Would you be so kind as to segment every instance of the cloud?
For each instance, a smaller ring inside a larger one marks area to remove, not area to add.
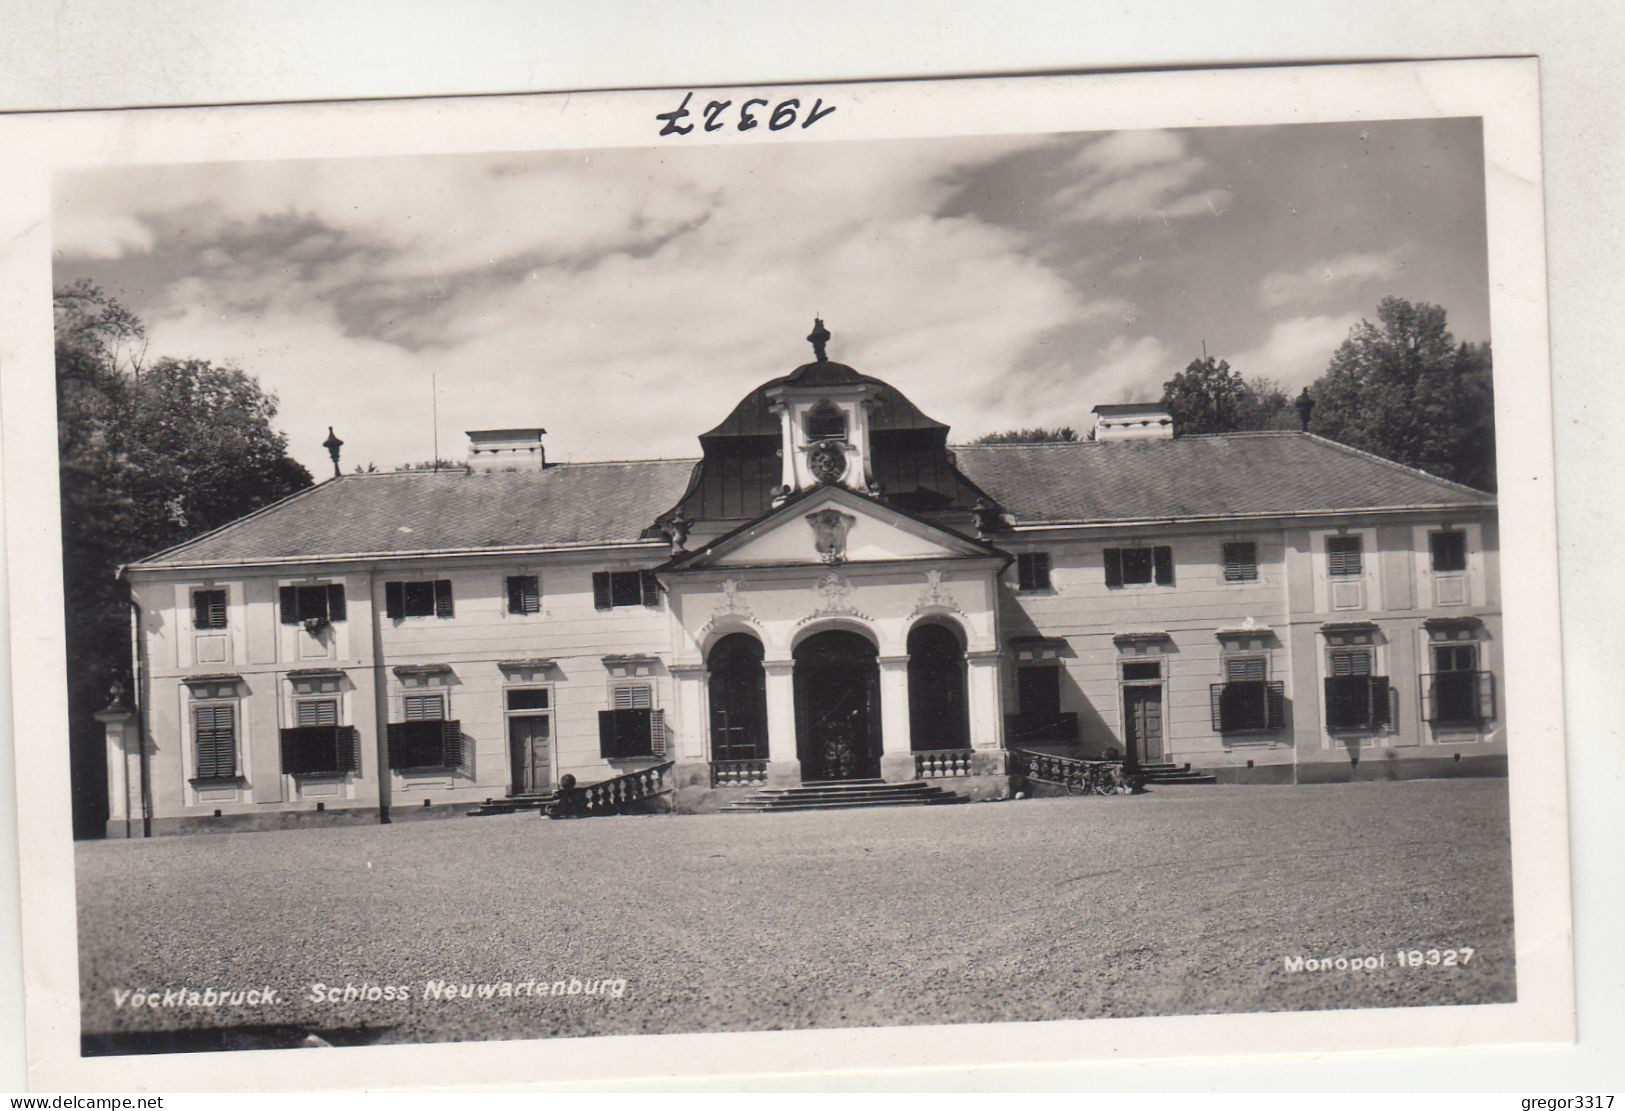
[[[1056,192],[1051,202],[1068,220],[1112,224],[1153,219],[1166,221],[1202,214],[1219,215],[1230,202],[1230,194],[1222,188],[1201,186],[1199,179],[1210,169],[1206,160],[1190,153],[1186,138],[1174,132],[1162,131],[1119,132],[1086,143],[1071,160],[1066,171],[1073,181]]]
[[[1249,378],[1265,377],[1276,380],[1282,387],[1292,390],[1311,383],[1325,371],[1333,354],[1360,319],[1359,314],[1296,316],[1275,322],[1262,343],[1252,349],[1238,353],[1227,360],[1235,370]]]
[[[1396,248],[1382,253],[1352,253],[1312,263],[1298,271],[1272,271],[1266,274],[1259,284],[1259,300],[1267,307],[1275,308],[1295,302],[1317,300],[1348,292],[1370,282],[1389,280],[1402,271],[1401,250]]]
[[[1045,400],[1028,393],[976,395],[973,386],[1018,381],[1042,336],[1117,323],[1130,306],[1115,298],[1082,296],[1060,271],[1035,256],[1022,232],[971,216],[941,216],[965,175],[1039,139],[965,141],[709,150],[702,159],[664,150],[490,158],[360,160],[350,163],[141,169],[119,185],[93,180],[64,207],[62,244],[109,216],[131,220],[148,238],[126,235],[127,261],[160,276],[157,298],[142,306],[154,353],[236,362],[278,393],[293,452],[316,474],[327,466],[320,444],[330,423],[346,442],[345,463],[397,464],[429,457],[433,436],[431,380],[437,380],[441,454],[461,457],[464,429],[533,424],[548,427],[550,456],[564,459],[694,455],[697,437],[751,389],[812,357],[803,338],[817,310],[832,328],[831,356],[894,383],[933,416],[957,426],[985,419],[1003,427]],[[1077,368],[1057,363],[1062,388],[1076,394]]]

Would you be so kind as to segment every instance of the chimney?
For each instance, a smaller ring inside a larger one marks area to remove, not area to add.
[[[468,431],[469,443],[468,467],[475,472],[504,470],[541,472],[546,467],[545,450],[541,441],[547,430],[539,428],[476,430]]]
[[[1166,406],[1160,402],[1096,405],[1092,411],[1095,416],[1094,439],[1098,442],[1107,442],[1131,440],[1172,440],[1175,431],[1172,415]]]

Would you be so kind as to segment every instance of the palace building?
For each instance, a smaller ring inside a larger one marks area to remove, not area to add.
[[[1026,790],[1033,754],[1189,768],[1192,781],[1282,783],[1506,772],[1495,498],[1301,431],[1183,436],[1160,405],[1099,405],[1090,442],[961,446],[893,386],[828,358],[819,321],[812,361],[756,387],[700,439],[698,459],[549,464],[540,428],[472,432],[466,469],[338,476],[215,531],[127,566],[137,653],[136,705],[107,708],[112,836],[463,814],[488,802],[547,795],[565,777],[685,812],[734,808],[812,783],[935,787],[934,798],[997,799]]]

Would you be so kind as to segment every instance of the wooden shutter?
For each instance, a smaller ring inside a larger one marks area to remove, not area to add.
[[[653,710],[650,716],[650,751],[652,755],[665,756],[667,752],[667,735],[663,710]]]
[[[450,580],[441,579],[434,581],[435,615],[443,619],[454,616],[452,590],[452,584]]]
[[[197,778],[228,778],[235,775],[235,708],[230,705],[194,706],[194,725]]]
[[[340,727],[335,730],[336,758],[336,767],[339,772],[359,772],[361,765],[359,731],[352,727]]]
[[[1329,537],[1327,541],[1328,571],[1331,576],[1359,576],[1362,570],[1362,540],[1356,537]]]
[[[652,693],[650,685],[632,684],[615,687],[612,693],[612,703],[615,709],[647,709],[652,707]]]
[[[194,628],[199,629],[222,629],[226,627],[226,592],[221,590],[200,590],[193,593],[194,617]]]
[[[302,728],[338,725],[337,701],[333,699],[309,699],[300,701],[297,706],[297,725]]]
[[[594,601],[595,608],[599,610],[609,610],[613,608],[610,572],[594,572],[592,577]]]
[[[1371,657],[1369,652],[1364,650],[1342,650],[1331,653],[1331,675],[1336,676],[1368,676],[1371,672]]]
[[[654,572],[646,570],[641,572],[642,601],[644,606],[657,609],[660,605],[660,591],[658,579]]]
[[[297,589],[292,586],[282,586],[279,591],[280,623],[288,625],[294,625],[299,624]]]
[[[1368,679],[1371,711],[1369,720],[1372,727],[1387,726],[1393,724],[1390,689],[1386,677],[1370,676]]]
[[[1210,684],[1210,705],[1211,727],[1214,732],[1223,732],[1225,727],[1224,710],[1224,693],[1227,687],[1225,683]]]
[[[600,741],[600,757],[606,759],[617,758],[620,754],[620,748],[617,711],[611,710],[604,710],[598,712]]]
[[[406,740],[406,728],[405,723],[390,722],[387,726],[387,740],[389,764],[392,769],[404,767]]]
[[[1263,681],[1266,677],[1266,662],[1263,657],[1253,656],[1228,657],[1225,664],[1227,682],[1247,681]]]
[[[401,619],[405,616],[404,593],[404,584],[400,582],[386,582],[385,586],[386,604],[386,616],[392,619]]]
[[[404,707],[405,717],[408,721],[423,720],[438,720],[444,718],[444,703],[443,696],[439,694],[430,695],[408,695],[404,697]]]
[[[1105,584],[1108,588],[1121,587],[1123,583],[1123,578],[1120,549],[1109,548],[1104,550]]]
[[[508,612],[517,615],[539,613],[539,579],[535,576],[511,576],[507,578]]]
[[[1159,585],[1172,585],[1174,580],[1174,570],[1171,552],[1171,548],[1166,546],[1155,546],[1153,551],[1155,582]]]
[[[340,583],[327,584],[327,595],[328,619],[333,622],[346,621],[347,613],[344,586]]]
[[[1267,704],[1267,728],[1271,730],[1279,730],[1283,728],[1285,723],[1284,698],[1284,681],[1277,680],[1267,682],[1266,686]]]
[[[462,766],[463,761],[463,742],[460,721],[449,720],[442,723],[442,739],[444,765],[449,768]]]
[[[1239,582],[1256,580],[1257,573],[1256,545],[1252,542],[1232,542],[1223,544],[1224,579],[1228,582]]]

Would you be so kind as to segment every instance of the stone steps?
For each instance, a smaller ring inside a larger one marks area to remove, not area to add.
[[[1215,775],[1192,771],[1189,764],[1178,766],[1164,761],[1139,765],[1138,774],[1142,783],[1148,785],[1165,784],[1212,784],[1218,782]]]
[[[557,798],[555,793],[510,796],[502,799],[488,798],[477,808],[467,812],[469,816],[491,816],[509,814],[530,810],[539,810],[551,805]]]
[[[970,801],[937,786],[920,780],[889,784],[876,779],[809,783],[793,787],[766,787],[758,789],[745,798],[721,807],[723,813],[760,813],[778,811],[830,810],[885,806],[916,806],[958,804]]]

